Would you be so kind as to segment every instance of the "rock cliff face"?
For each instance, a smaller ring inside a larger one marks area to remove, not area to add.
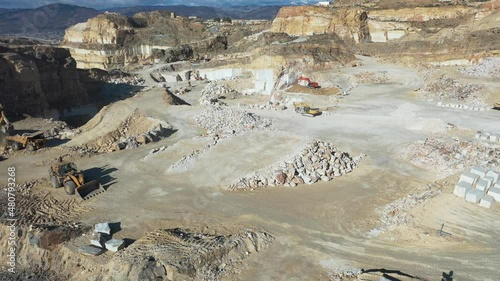
[[[80,81],[75,62],[71,57],[69,51],[65,49],[34,45],[15,45],[11,42],[4,41],[0,45],[0,101],[5,107],[7,112],[16,113],[40,114],[45,110],[51,108],[60,109],[80,105],[87,102],[88,97],[84,86]],[[10,47],[3,46],[6,42]]]
[[[369,5],[359,5],[349,7],[349,3],[339,6],[320,7],[316,6],[305,6],[283,7],[278,14],[271,27],[271,32],[283,32],[293,36],[308,36],[314,34],[336,34],[347,43],[357,42],[352,47],[360,53],[374,55],[393,55],[395,51],[402,56],[416,56],[433,54],[429,60],[455,60],[485,52],[492,54],[498,53],[498,25],[496,19],[491,18],[497,13],[499,7],[492,2],[475,5],[442,4],[432,3],[424,7],[409,7],[400,1],[393,0],[394,8],[388,9],[386,3],[391,0],[374,2]],[[374,43],[391,43],[386,45]],[[385,6],[378,6],[381,2]]]
[[[156,11],[147,13],[139,13],[131,17],[110,13],[102,14],[89,20],[85,23],[78,24],[66,30],[63,46],[68,48],[78,64],[78,68],[100,68],[105,69],[118,68],[139,62],[146,63],[158,62],[163,59],[162,54],[166,55],[165,60],[172,61],[192,58],[197,54],[199,46],[209,46],[211,50],[223,49],[227,46],[216,36],[211,35],[203,24],[183,18],[177,17],[171,12],[163,11]],[[188,48],[182,45],[191,45]],[[192,49],[186,53],[186,49]],[[179,53],[180,57],[174,55]]]
[[[304,36],[327,33],[336,34],[345,40],[358,42],[369,40],[369,33],[366,22],[367,18],[366,12],[358,8],[338,9],[334,9],[330,7],[314,6],[291,6],[289,7],[283,7],[278,14],[271,27],[270,31],[275,32],[281,32],[296,36]]]
[[[345,40],[352,40],[356,42],[385,42],[393,39],[397,39],[409,33],[423,31],[434,32],[445,27],[455,27],[468,21],[483,15],[483,10],[473,7],[461,6],[439,7],[424,7],[393,9],[370,9],[358,7],[342,8],[311,6],[294,6],[292,7],[283,7],[272,24],[271,31],[276,32],[282,32],[296,36],[303,36],[326,33],[335,33]]]

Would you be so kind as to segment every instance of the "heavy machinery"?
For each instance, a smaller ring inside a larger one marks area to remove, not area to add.
[[[76,190],[76,192],[83,201],[98,194],[105,191],[100,182],[95,180],[85,183],[85,179],[82,171],[78,171],[76,165],[72,162],[64,162],[60,161],[57,163],[52,165],[49,169],[49,174],[50,180],[54,188],[64,187],[65,192],[69,195],[74,195]]]
[[[500,110],[500,102],[498,102],[494,104],[493,109]]]
[[[4,111],[3,112],[3,107],[0,103],[0,130],[6,135],[11,135],[14,130],[13,126],[6,117]]]
[[[313,117],[318,116],[322,114],[321,110],[318,108],[312,108],[308,103],[302,102],[295,102],[297,103],[293,103],[295,111],[300,114],[305,115],[303,116]]]
[[[40,131],[30,134],[17,135],[13,136],[5,136],[7,143],[13,150],[19,150],[25,148],[30,151],[36,150],[44,146],[46,142],[43,131]]]
[[[310,88],[321,88],[321,87],[318,82],[315,82],[313,81],[309,78],[304,77],[300,76],[298,80],[299,85],[304,86],[306,86]]]

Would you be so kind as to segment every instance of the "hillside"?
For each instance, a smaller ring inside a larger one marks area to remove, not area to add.
[[[17,9],[11,10],[6,9],[0,10],[0,34],[14,34],[33,35],[41,33],[63,33],[65,29],[77,23],[83,22],[92,17],[96,16],[99,12],[93,9],[78,6],[59,4],[51,4],[34,9],[25,9],[21,10]]]
[[[195,7],[191,6],[180,5],[178,6],[138,6],[121,8],[109,9],[107,10],[129,16],[132,16],[140,12],[147,12],[157,10],[166,10],[171,11],[181,16],[196,16],[205,19],[228,17],[235,19],[266,19],[273,20],[281,7],[279,6],[243,6],[221,7],[217,7],[199,6]]]

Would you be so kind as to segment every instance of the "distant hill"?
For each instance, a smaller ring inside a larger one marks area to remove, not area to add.
[[[20,35],[42,39],[61,39],[64,34],[64,30],[71,26],[85,21],[106,11],[104,10],[99,11],[94,9],[72,5],[60,4],[51,4],[34,9],[8,9],[0,8],[0,35]],[[229,17],[233,19],[264,19],[271,20],[275,18],[281,6],[238,6],[230,7],[184,6],[140,6],[116,8],[106,10],[110,12],[117,12],[121,14],[131,16],[137,13],[158,10],[165,10],[172,11],[181,16],[195,16],[206,19]]]
[[[140,12],[146,12],[156,10],[166,10],[174,12],[178,15],[183,16],[196,16],[205,19],[212,19],[218,17],[220,18],[225,17],[229,17],[233,19],[264,19],[271,20],[275,18],[281,6],[242,6],[224,7],[190,6],[180,5],[178,6],[139,6],[120,8],[109,9],[106,11],[115,12],[130,16]]]
[[[50,32],[60,32],[73,25],[80,22],[85,22],[86,20],[99,14],[100,12],[94,9],[77,6],[61,4],[51,4],[34,9],[11,9],[13,10],[4,9],[0,10],[0,34],[22,34],[26,35]]]

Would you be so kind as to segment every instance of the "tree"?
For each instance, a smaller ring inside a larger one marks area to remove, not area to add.
[[[232,23],[232,21],[230,17],[225,17],[221,20],[224,22]]]
[[[216,22],[221,22],[221,19],[219,18],[214,18],[213,21]]]

